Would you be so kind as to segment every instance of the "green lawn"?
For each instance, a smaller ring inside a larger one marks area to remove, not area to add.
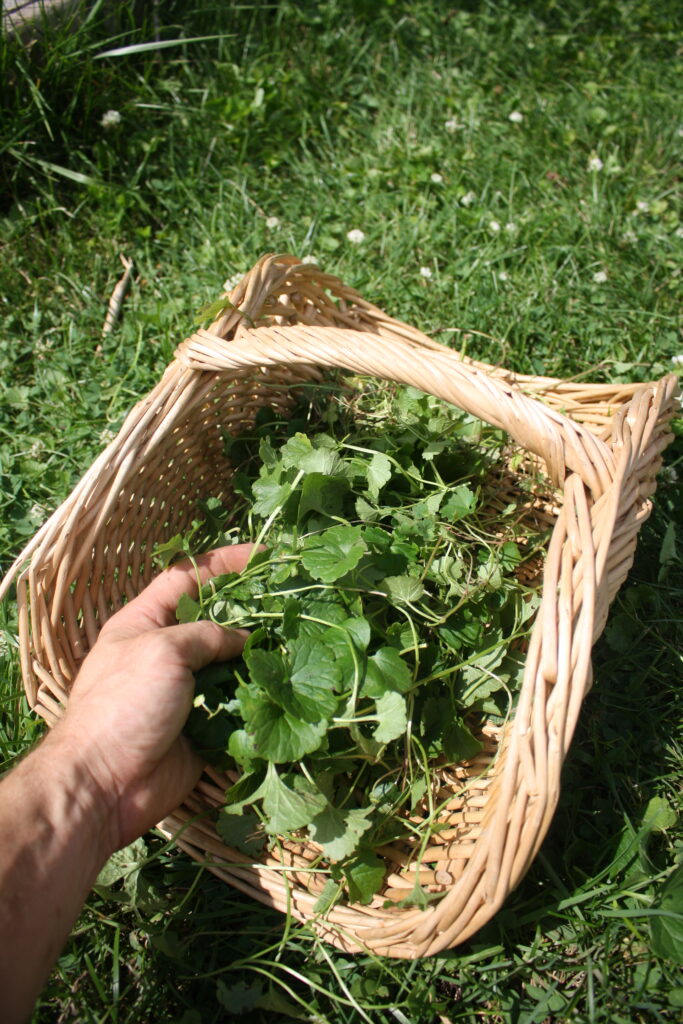
[[[246,270],[267,250],[312,256],[379,306],[478,358],[530,373],[635,381],[683,370],[681,292],[683,256],[681,75],[683,15],[675,0],[443,3],[424,0],[299,0],[159,4],[160,25],[142,21],[129,0],[115,10],[93,2],[79,22],[44,25],[34,42],[0,38],[0,297],[0,560],[4,569],[118,429],[126,410],[148,390],[226,279]],[[467,944],[433,960],[409,963],[340,955],[303,928],[242,898],[150,835],[130,852],[128,879],[92,897],[48,986],[34,1019],[105,1022],[245,1020],[425,1024],[456,1022],[653,1022],[679,1019],[683,990],[675,956],[683,957],[682,919],[660,914],[662,890],[681,862],[682,700],[681,420],[635,562],[595,654],[595,681],[565,768],[563,793],[550,834],[529,874],[495,919]],[[10,600],[0,610],[0,656],[3,672],[0,748],[7,767],[40,732],[20,697],[15,614]],[[108,298],[121,271],[120,252],[135,260],[136,276],[119,325],[103,340],[100,335]],[[157,51],[138,48],[159,39],[197,39]]]

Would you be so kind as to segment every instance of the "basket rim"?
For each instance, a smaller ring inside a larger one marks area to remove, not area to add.
[[[653,384],[606,390],[607,385],[558,387],[554,378],[523,378],[524,389],[532,389],[534,380],[553,397],[554,407],[529,396],[506,371],[461,359],[457,353],[381,312],[335,278],[289,256],[264,257],[230,294],[227,309],[208,330],[199,330],[183,343],[157,385],[132,409],[118,434],[11,567],[2,586],[2,597],[27,558],[31,559],[18,578],[22,671],[30,702],[48,720],[57,718],[68,698],[68,683],[55,648],[54,632],[70,628],[64,620],[72,580],[79,575],[117,500],[136,472],[136,461],[180,428],[184,414],[206,402],[216,381],[248,370],[266,375],[268,367],[293,367],[310,374],[319,366],[340,366],[360,374],[387,366],[388,379],[418,378],[426,392],[453,401],[453,395],[486,412],[528,450],[545,460],[565,497],[548,550],[542,605],[534,628],[517,709],[506,730],[499,769],[491,776],[483,825],[485,837],[439,905],[398,915],[370,914],[367,907],[344,907],[316,925],[345,949],[367,948],[394,956],[414,956],[437,952],[465,939],[493,914],[530,864],[549,825],[559,792],[559,774],[584,695],[591,682],[590,651],[604,624],[609,603],[628,570],[638,529],[647,514],[660,454],[670,438],[666,428],[678,382],[673,374]],[[310,296],[317,286],[323,311],[325,288],[338,297],[341,322],[329,325],[277,323],[278,311],[264,327],[255,324],[264,308],[286,309],[281,294]],[[228,869],[231,882],[272,904],[291,907],[295,916],[310,919],[310,897],[260,876],[248,883],[234,866]],[[563,401],[583,404],[589,407],[622,405],[608,419],[612,436],[601,435],[558,411]],[[355,938],[347,935],[350,911],[358,915]],[[192,854],[194,840],[185,836],[177,842]],[[162,826],[177,830],[179,819],[171,815]],[[88,641],[97,636],[95,618],[88,624]],[[73,536],[81,530],[79,550],[72,550]],[[227,869],[219,864],[212,867],[223,877]]]

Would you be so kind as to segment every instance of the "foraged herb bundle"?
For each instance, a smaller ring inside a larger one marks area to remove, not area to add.
[[[195,745],[218,767],[238,769],[240,779],[228,792],[217,829],[227,842],[254,855],[275,836],[294,833],[317,842],[334,878],[345,881],[351,898],[368,901],[381,883],[385,867],[372,848],[417,830],[409,812],[433,796],[432,773],[440,766],[472,758],[482,747],[476,732],[485,719],[508,714],[523,660],[518,647],[536,603],[535,594],[520,584],[515,571],[529,551],[500,526],[506,519],[486,511],[484,482],[503,445],[500,433],[420,392],[407,388],[392,399],[380,422],[340,419],[326,429],[296,418],[276,425],[263,413],[251,436],[228,440],[230,455],[240,468],[232,484],[243,502],[234,532],[263,546],[242,573],[219,576],[203,588],[197,602],[183,597],[177,610],[180,621],[210,618],[226,627],[252,630],[241,660],[207,669],[199,677],[195,708],[186,727]],[[434,813],[429,828],[439,828]]]

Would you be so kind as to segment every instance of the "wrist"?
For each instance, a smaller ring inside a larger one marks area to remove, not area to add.
[[[92,882],[103,865],[116,848],[117,822],[114,802],[99,783],[89,764],[87,743],[73,736],[60,722],[36,749],[26,763],[30,767],[32,784],[38,799],[41,813],[50,828],[68,844],[74,839],[79,840],[84,869]]]

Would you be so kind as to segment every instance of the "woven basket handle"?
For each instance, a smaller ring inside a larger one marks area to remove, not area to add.
[[[337,368],[407,384],[443,399],[503,429],[519,444],[544,459],[553,484],[560,486],[568,469],[578,473],[596,499],[607,489],[614,475],[614,458],[608,445],[586,428],[523,393],[513,386],[484,373],[480,368],[463,362],[456,352],[440,346],[428,349],[404,339],[336,327],[300,326],[239,327],[234,340],[226,340],[207,330],[200,330],[179,346],[175,357],[194,370],[222,373],[254,367],[294,364]]]

